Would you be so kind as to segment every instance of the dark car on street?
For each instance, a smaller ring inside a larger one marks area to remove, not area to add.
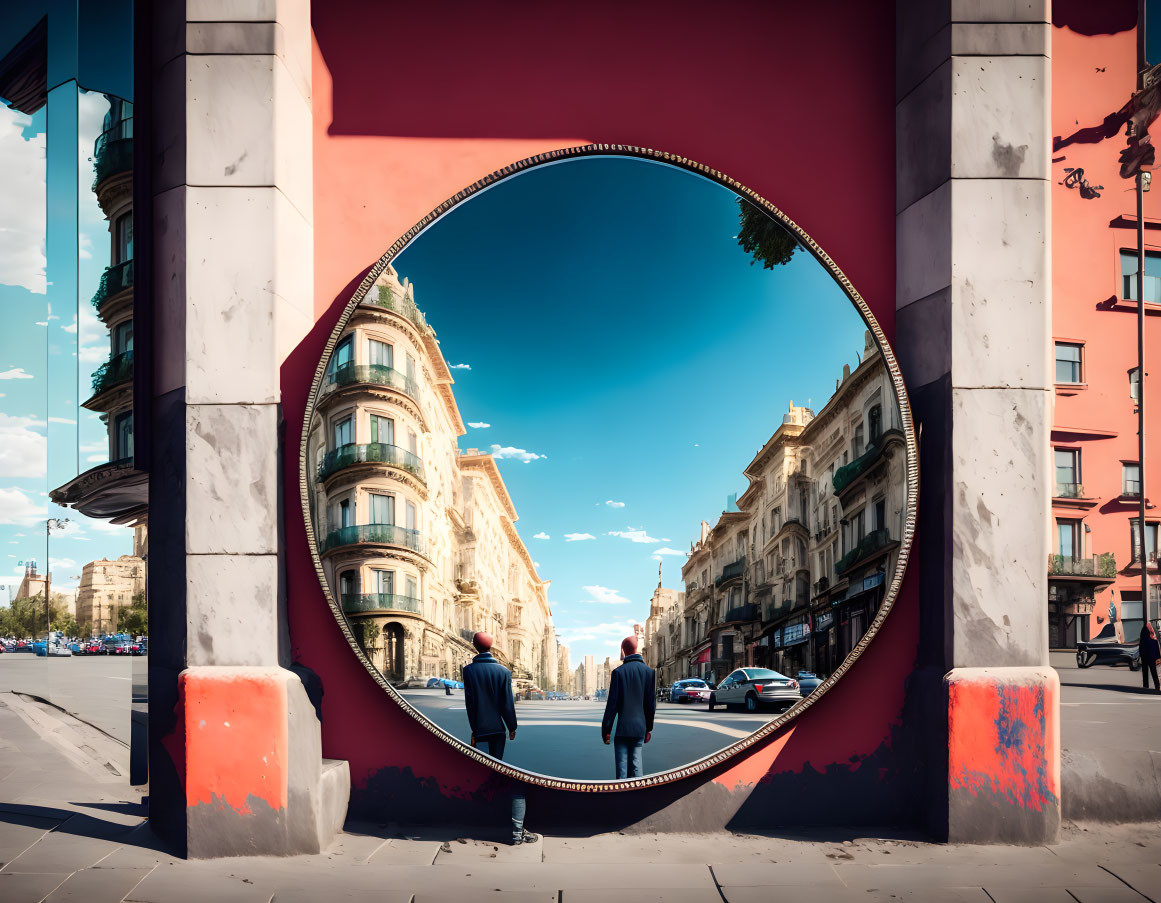
[[[709,697],[711,688],[706,681],[694,677],[676,681],[670,691],[670,703],[698,703],[707,701]]]
[[[803,670],[797,672],[796,678],[803,696],[807,695],[818,687],[822,683],[822,679],[812,672]]]
[[[1116,635],[1115,624],[1108,622],[1096,637],[1086,641],[1078,641],[1077,646],[1076,659],[1078,667],[1087,668],[1097,664],[1107,665],[1128,664],[1130,670],[1137,671],[1140,667],[1137,637],[1127,638],[1128,642],[1119,642]]]

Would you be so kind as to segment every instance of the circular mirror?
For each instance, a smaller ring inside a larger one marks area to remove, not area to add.
[[[316,566],[331,606],[355,653],[390,695],[433,732],[503,772],[550,785],[605,790],[670,780],[713,765],[806,713],[850,666],[887,616],[901,581],[913,531],[917,484],[916,449],[899,368],[868,308],[830,258],[783,214],[736,183],[689,161],[637,149],[589,147],[525,160],[457,195],[409,232],[369,271],[335,328],[314,382],[302,447],[303,498]],[[617,755],[627,757],[627,780],[617,780]]]

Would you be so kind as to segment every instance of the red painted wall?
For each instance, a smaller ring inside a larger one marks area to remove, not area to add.
[[[1136,201],[1132,181],[1119,178],[1118,154],[1125,146],[1124,123],[1115,116],[1136,88],[1136,4],[1131,0],[1114,0],[1097,6],[1073,0],[1054,5],[1052,133],[1054,137],[1053,170],[1053,331],[1056,341],[1084,343],[1081,387],[1057,385],[1054,416],[1053,447],[1080,450],[1085,501],[1054,500],[1052,525],[1055,549],[1057,519],[1082,520],[1092,531],[1083,535],[1082,557],[1113,552],[1118,570],[1115,584],[1097,591],[1089,628],[1094,637],[1108,622],[1110,597],[1120,610],[1124,591],[1140,593],[1140,568],[1131,567],[1130,519],[1137,516],[1137,499],[1122,499],[1122,462],[1138,461],[1136,406],[1129,396],[1128,370],[1136,365],[1136,304],[1122,302],[1119,251],[1136,249]],[[1156,412],[1161,398],[1161,305],[1150,305],[1146,322],[1147,360],[1152,360],[1152,375],[1145,378],[1147,406]],[[1146,248],[1161,252],[1161,184],[1145,195]],[[1156,434],[1148,448],[1146,497],[1157,503],[1161,494],[1161,445]],[[1084,198],[1078,188],[1065,186],[1066,168],[1081,168],[1092,186],[1103,186],[1099,197]],[[1146,516],[1150,524],[1160,520],[1155,509]]]
[[[573,4],[377,3],[338,0],[313,5],[316,328],[282,369],[286,438],[286,537],[290,628],[294,657],[322,676],[324,755],[350,761],[355,804],[412,809],[421,802],[428,810],[380,813],[401,821],[463,815],[453,802],[487,797],[504,782],[427,734],[382,693],[351,654],[326,605],[311,563],[298,498],[298,442],[309,385],[327,335],[365,270],[412,224],[453,193],[503,165],[547,149],[591,142],[633,144],[674,152],[717,168],[772,200],[822,245],[864,295],[889,337],[894,330],[894,11],[892,2],[823,2],[811,4],[654,2]],[[907,680],[915,660],[919,625],[914,566],[877,641],[846,679],[793,728],[725,767],[670,787],[635,792],[629,813],[623,799],[543,790],[530,793],[530,813],[554,812],[613,824],[662,812],[695,787],[725,803],[696,817],[694,825],[723,820],[890,820],[910,817],[915,761],[897,749]],[[819,806],[814,788],[846,794],[842,810]],[[787,814],[788,788],[814,803]]]

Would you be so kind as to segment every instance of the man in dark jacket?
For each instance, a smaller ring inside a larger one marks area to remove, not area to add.
[[[471,746],[484,745],[489,755],[502,760],[506,741],[515,739],[517,726],[510,672],[500,664],[491,653],[493,639],[488,633],[478,632],[473,636],[473,644],[478,653],[471,664],[464,667],[463,674],[465,705],[471,733]],[[511,800],[512,844],[517,845],[538,841],[538,835],[525,831],[523,827],[526,811],[526,798],[517,785]]]
[[[642,656],[637,653],[638,643],[636,636],[628,636],[621,643],[622,665],[612,671],[602,726],[603,741],[607,746],[616,720],[616,734],[613,740],[615,756],[616,778],[640,777],[643,772],[643,745],[650,741],[656,707],[655,671],[645,664]]]
[[[1146,620],[1142,627],[1139,639],[1139,657],[1144,691],[1149,689],[1149,678],[1152,677],[1155,692],[1161,692],[1161,684],[1159,684],[1157,666],[1161,657],[1161,647],[1151,622]]]

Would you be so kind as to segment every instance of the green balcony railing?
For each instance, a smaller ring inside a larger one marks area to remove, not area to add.
[[[318,480],[324,480],[334,473],[355,464],[366,463],[379,463],[392,465],[407,471],[422,480],[424,476],[423,466],[420,458],[408,451],[395,445],[383,443],[371,443],[367,444],[349,444],[338,447],[327,454],[318,469]]]
[[[832,480],[835,494],[839,494],[851,484],[877,460],[884,448],[880,441],[868,446],[862,455],[837,470]]]
[[[1106,553],[1087,558],[1076,558],[1068,556],[1054,554],[1049,556],[1049,576],[1082,576],[1116,578],[1117,572],[1115,555],[1111,553]]]
[[[98,395],[117,384],[131,379],[133,374],[133,351],[130,350],[114,356],[93,373],[92,386],[94,396]]]
[[[887,528],[880,528],[870,532],[852,549],[838,560],[835,567],[837,573],[842,573],[892,542],[889,532]]]
[[[332,531],[325,538],[322,548],[323,553],[335,548],[360,543],[370,543],[394,545],[407,548],[423,554],[424,548],[420,531],[387,524],[348,525]]]
[[[104,271],[97,290],[92,299],[92,304],[98,311],[108,299],[127,289],[132,288],[134,283],[134,261],[130,259],[109,267]]]
[[[723,623],[734,622],[747,622],[760,620],[761,614],[761,607],[755,603],[750,603],[728,610],[723,619]]]
[[[341,606],[343,611],[347,613],[369,612],[383,610],[405,611],[415,613],[420,613],[422,603],[420,599],[401,595],[387,594],[343,594],[341,598]]]
[[[97,138],[94,147],[94,162],[95,178],[93,184],[93,191],[103,181],[113,175],[131,171],[133,166],[133,121],[131,117],[120,121]]]
[[[394,388],[403,392],[414,400],[419,401],[418,382],[405,374],[388,366],[375,364],[353,364],[349,363],[336,368],[327,374],[324,378],[322,389],[324,393],[338,387],[362,384],[376,385]]]
[[[726,581],[742,576],[744,572],[746,560],[744,556],[724,567],[720,575],[714,583],[719,586]]]
[[[423,314],[413,302],[403,294],[389,286],[380,285],[373,287],[364,299],[364,303],[390,310],[409,319],[423,332],[428,331],[429,327]]]

